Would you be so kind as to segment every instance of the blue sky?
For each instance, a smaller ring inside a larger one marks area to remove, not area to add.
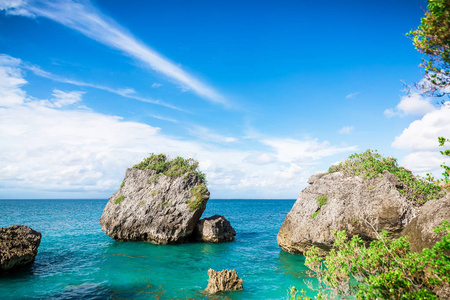
[[[437,136],[450,136],[450,108],[437,105],[437,100],[414,94],[406,96],[402,82],[409,84],[421,80],[421,54],[415,50],[405,33],[418,26],[427,2],[407,0],[368,2],[364,1],[204,1],[61,1],[0,0],[0,137],[4,142],[0,147],[0,198],[107,198],[118,188],[127,168],[152,152],[196,158],[207,176],[212,198],[296,198],[309,176],[355,152],[376,149],[384,155],[398,157],[401,164],[421,175],[429,171],[439,174],[439,165],[443,160],[438,154]]]

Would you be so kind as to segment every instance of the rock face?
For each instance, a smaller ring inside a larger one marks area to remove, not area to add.
[[[234,241],[236,233],[228,220],[226,220],[224,216],[214,215],[214,216],[200,220],[194,230],[193,235],[193,239],[197,241],[218,243],[232,241]]]
[[[313,176],[307,181],[313,184],[303,190],[282,225],[277,237],[277,242],[283,250],[292,253],[303,254],[313,246],[318,247],[324,255],[332,246],[335,240],[334,231],[346,230],[347,234],[351,236],[356,234],[365,240],[369,241],[376,238],[376,232],[386,230],[390,237],[399,237],[404,227],[417,215],[417,210],[408,199],[398,192],[397,188],[401,188],[396,177],[386,170],[378,179],[365,180],[358,176],[347,177],[341,172],[326,174],[321,173]]]
[[[230,271],[230,270],[225,269],[221,271],[216,271],[212,269],[208,270],[209,279],[208,284],[205,290],[206,293],[213,294],[223,291],[238,290],[243,290],[243,279],[239,278],[235,270]]]
[[[190,237],[198,221],[206,207],[209,196],[209,192],[199,177],[191,173],[184,176],[173,178],[149,169],[142,170],[135,168],[128,168],[122,187],[110,198],[104,210],[100,220],[102,230],[108,235],[116,240],[125,241],[148,241],[159,244],[168,244],[186,242]]]
[[[439,200],[429,201],[421,207],[420,214],[407,225],[402,235],[409,235],[410,249],[415,252],[419,252],[423,249],[432,247],[436,242],[440,240],[444,233],[439,234],[434,232],[433,231],[435,227],[442,224],[444,220],[450,221],[450,194],[448,193],[445,197]]]
[[[34,261],[37,254],[41,239],[41,233],[38,232],[25,225],[14,225],[4,228],[0,228],[0,273],[12,270],[30,264]]]

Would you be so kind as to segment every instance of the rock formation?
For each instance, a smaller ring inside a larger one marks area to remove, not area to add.
[[[432,247],[436,242],[440,240],[444,233],[437,233],[433,232],[435,227],[442,224],[444,220],[450,221],[450,192],[444,198],[433,201],[429,201],[421,207],[419,215],[410,222],[406,227],[401,235],[408,235],[410,243],[410,247],[411,251],[418,252],[422,251],[422,249]]]
[[[197,241],[218,243],[232,241],[234,241],[236,233],[228,220],[226,220],[224,216],[215,215],[208,218],[202,219],[198,222],[196,227],[193,233],[193,239]]]
[[[303,190],[282,225],[277,237],[277,242],[283,250],[292,253],[303,254],[313,246],[318,247],[324,255],[332,246],[335,240],[334,231],[346,230],[347,234],[351,236],[356,234],[365,240],[369,241],[376,238],[376,233],[384,230],[388,232],[389,236],[394,238],[400,236],[403,229],[417,214],[418,209],[404,195],[399,192],[400,184],[395,176],[386,170],[378,177],[368,180],[364,179],[360,176],[345,176],[342,172],[314,174],[308,181],[311,185]]]
[[[191,160],[186,160],[179,158],[168,160],[165,155],[153,155],[132,168],[127,169],[124,181],[120,189],[112,195],[104,210],[100,220],[102,230],[108,235],[116,240],[123,241],[148,241],[159,244],[168,244],[186,242],[190,237],[206,206],[209,196],[202,174],[196,170],[198,164]]]
[[[36,231],[25,225],[14,225],[4,228],[0,228],[0,273],[13,270],[30,264],[34,261],[37,254],[41,239],[41,233]]]
[[[235,270],[230,271],[230,270],[225,269],[221,271],[216,271],[212,269],[208,270],[209,279],[208,284],[205,290],[206,293],[213,294],[223,291],[238,290],[243,290],[243,279],[239,278]]]

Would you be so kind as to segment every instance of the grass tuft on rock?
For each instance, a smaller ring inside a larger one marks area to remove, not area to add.
[[[360,176],[367,180],[375,179],[382,176],[380,175],[386,170],[393,174],[398,178],[399,182],[403,183],[403,187],[400,186],[396,188],[408,199],[420,207],[429,200],[435,200],[441,198],[445,193],[439,185],[434,182],[431,178],[421,178],[423,177],[413,175],[409,170],[399,166],[396,159],[392,157],[384,157],[375,151],[371,150],[366,151],[358,154],[356,153],[349,156],[347,160],[329,168],[329,173],[342,171],[345,176]]]
[[[118,204],[122,201],[124,200],[124,196],[122,195],[120,196],[114,200],[114,204]]]
[[[207,190],[206,186],[203,184],[201,184],[191,189],[190,194],[191,192],[191,197],[186,200],[187,204],[190,210],[193,211],[200,208],[203,203],[205,194],[206,194]]]
[[[204,173],[198,170],[199,163],[195,160],[191,158],[185,159],[181,157],[177,157],[171,160],[167,155],[163,154],[155,154],[151,153],[149,157],[146,158],[141,162],[132,167],[138,169],[143,170],[147,169],[156,171],[156,175],[163,174],[167,176],[167,177],[174,178],[182,177],[186,178],[190,174],[194,174],[201,179],[202,183],[206,184],[206,179]]]

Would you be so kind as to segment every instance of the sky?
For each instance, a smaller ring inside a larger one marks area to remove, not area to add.
[[[422,80],[423,70],[419,67],[422,57],[405,34],[419,25],[427,2],[422,0],[360,1],[208,1],[152,0],[146,1],[0,0],[0,199],[45,198],[109,198],[120,186],[126,169],[152,153],[195,158],[206,175],[212,199],[295,199],[310,175],[323,170],[353,153],[373,149],[384,155],[398,158],[400,164],[420,175],[431,172],[439,177],[442,172],[439,166],[445,160],[439,153],[438,136],[450,136],[450,105],[440,105],[441,99],[428,98],[414,92],[407,94],[404,87]]]

